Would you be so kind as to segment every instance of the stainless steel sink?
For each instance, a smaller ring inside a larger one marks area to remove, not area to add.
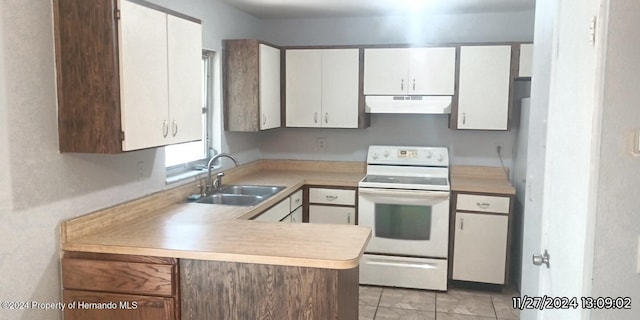
[[[207,204],[221,204],[226,205],[247,206],[251,206],[259,203],[265,199],[265,197],[254,195],[228,194],[213,194],[208,196],[202,197],[194,202],[196,203]]]
[[[268,197],[284,189],[286,187],[274,186],[252,185],[225,185],[216,193],[225,194],[253,195]]]
[[[206,204],[217,204],[243,206],[252,206],[257,204],[269,197],[286,188],[281,186],[246,185],[224,185],[222,188],[207,196],[202,197],[195,201],[195,203]]]

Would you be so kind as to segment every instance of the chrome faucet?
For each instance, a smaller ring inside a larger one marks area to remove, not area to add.
[[[206,192],[207,194],[213,190],[218,190],[222,185],[222,178],[224,175],[224,173],[218,173],[215,181],[212,181],[211,170],[212,165],[214,161],[220,158],[225,157],[231,159],[234,163],[236,167],[239,165],[238,161],[231,155],[227,153],[221,153],[214,156],[209,160],[207,165],[208,173],[206,187]]]

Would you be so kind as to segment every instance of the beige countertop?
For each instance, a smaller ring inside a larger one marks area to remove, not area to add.
[[[503,168],[494,167],[472,166],[452,166],[450,172],[451,192],[463,192],[486,193],[510,195],[515,195],[515,189],[508,179],[506,173]]]
[[[343,225],[299,224],[268,222],[245,220],[251,218],[284,199],[304,185],[355,187],[366,171],[362,163],[289,161],[268,161],[262,160],[226,172],[224,184],[249,184],[286,186],[284,190],[253,207],[185,203],[181,200],[194,190],[195,184],[160,193],[64,222],[61,228],[61,245],[63,250],[106,253],[144,255],[192,259],[339,269],[348,269],[357,266],[371,234],[371,229],[364,227]]]

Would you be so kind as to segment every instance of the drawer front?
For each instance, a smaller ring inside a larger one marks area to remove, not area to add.
[[[486,212],[501,213],[508,214],[510,206],[510,197],[493,196],[481,195],[459,194],[457,196],[457,201],[456,210],[462,210]]]
[[[312,188],[309,189],[309,203],[342,205],[355,206],[355,190],[339,189]]]
[[[295,211],[298,207],[302,206],[303,202],[303,190],[299,190],[290,196],[290,212],[291,212]]]
[[[173,278],[176,266],[170,265],[125,262],[76,259],[63,259],[62,264],[63,288],[70,289],[147,295],[160,296],[172,296],[175,292],[175,288]]]

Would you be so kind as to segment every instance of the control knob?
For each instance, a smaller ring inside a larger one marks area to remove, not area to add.
[[[377,160],[379,156],[378,155],[377,153],[373,153],[372,156],[372,158]]]
[[[445,159],[444,158],[443,154],[438,154],[437,160],[440,162],[441,162]]]
[[[434,156],[433,155],[431,151],[428,151],[426,155],[427,160],[428,159],[430,159]]]
[[[383,154],[383,155],[385,158],[389,157],[390,153],[388,150],[385,150]]]

